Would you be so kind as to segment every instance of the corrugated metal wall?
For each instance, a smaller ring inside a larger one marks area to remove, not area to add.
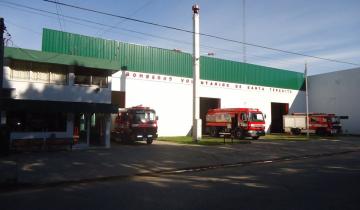
[[[125,43],[64,32],[48,29],[43,30],[42,50],[48,52],[53,52],[112,60],[120,60],[121,68],[134,71],[149,73],[169,75],[183,77],[192,77],[192,55],[175,51],[146,46]],[[201,57],[200,61],[201,75],[201,79],[238,83],[266,86],[284,88],[299,90],[302,86],[304,81],[304,75],[301,73],[261,66],[208,57]]]

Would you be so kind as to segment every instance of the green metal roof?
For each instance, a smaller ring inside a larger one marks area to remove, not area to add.
[[[59,53],[45,52],[33,50],[18,48],[6,47],[4,53],[4,57],[12,59],[29,61],[36,62],[47,63],[67,65],[80,66],[89,68],[102,69],[117,71],[120,70],[120,65],[118,61],[114,60],[113,61],[88,57],[68,55]]]
[[[137,45],[76,34],[48,29],[43,29],[42,49],[43,51],[95,58],[100,59],[106,59],[110,62],[119,62],[119,66],[123,69],[139,72],[169,75],[183,77],[192,77],[192,55],[188,53],[177,52],[172,50],[163,49],[154,47]],[[304,80],[304,74],[296,72],[239,62],[202,56],[200,59],[200,79],[228,82],[257,85],[299,90],[303,86]]]

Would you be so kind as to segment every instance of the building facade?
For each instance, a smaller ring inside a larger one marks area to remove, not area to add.
[[[11,131],[10,140],[33,139],[46,140],[63,139],[72,139],[75,138],[78,147],[86,147],[92,145],[110,147],[110,113],[116,112],[116,108],[111,105],[111,74],[117,70],[110,68],[104,70],[102,63],[106,63],[99,59],[91,59],[54,53],[49,53],[38,51],[15,48],[5,48],[5,64],[3,78],[3,88],[10,90],[10,96],[1,100],[2,117]],[[99,64],[102,69],[97,69]]]
[[[159,113],[159,136],[182,136],[190,133],[192,125],[192,55],[188,53],[183,53],[176,50],[169,50],[120,42],[47,29],[43,29],[43,36],[42,51],[104,59],[119,62],[119,72],[113,74],[112,81],[113,98],[126,107],[142,104],[153,108]],[[206,111],[210,108],[222,108],[237,107],[258,108],[263,111],[266,116],[266,128],[268,132],[282,132],[282,115],[291,112],[305,111],[304,91],[302,91],[305,76],[301,73],[226,60],[203,56],[200,60],[200,76],[201,80],[200,95],[201,117],[204,122]]]
[[[318,112],[333,113],[340,116],[348,116],[349,118],[341,121],[343,128],[343,132],[346,134],[360,134],[360,114],[356,111],[360,106],[359,92],[360,88],[360,68],[340,71],[311,76],[308,78],[309,96],[309,109],[313,112]]]
[[[87,145],[97,144],[110,147],[110,113],[116,112],[116,108],[129,107],[139,105],[149,106],[157,111],[158,118],[159,136],[182,136],[190,134],[192,125],[192,54],[176,51],[132,44],[46,29],[43,30],[42,51],[37,51],[14,48],[5,48],[6,65],[4,69],[4,88],[13,89],[11,98],[2,102],[7,118],[7,122],[12,126],[11,139],[32,138],[65,137],[69,138],[81,134],[81,140]],[[305,95],[303,89],[304,77],[301,73],[203,56],[200,59],[200,114],[205,126],[205,114],[209,108],[226,108],[239,107],[260,109],[266,116],[266,132],[282,132],[282,115],[293,112],[305,112]],[[39,111],[46,120],[40,120],[36,128],[26,127],[35,124],[29,120],[34,118]],[[50,119],[59,119],[54,121],[54,125],[49,125]],[[46,127],[43,122],[49,122]],[[21,116],[24,120],[20,121]]]

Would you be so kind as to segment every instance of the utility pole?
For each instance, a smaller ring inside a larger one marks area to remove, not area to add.
[[[199,95],[200,71],[200,47],[199,24],[199,6],[195,4],[195,5],[192,6],[193,16],[193,130],[192,135],[193,141],[197,141],[201,140],[202,132],[202,123],[200,117],[200,100]]]
[[[309,137],[309,109],[308,94],[308,84],[307,69],[307,62],[305,62],[305,74],[304,72],[305,78],[305,83],[306,93],[305,91],[306,95],[306,125],[307,133],[306,131],[307,137],[308,139]]]
[[[246,12],[245,14],[246,10],[246,0],[243,0],[243,62],[246,63],[246,43],[245,45],[246,41]]]
[[[4,37],[3,35],[6,28],[4,22],[4,20],[1,16],[0,19],[0,126],[6,123],[5,119],[5,112],[3,109],[2,105],[4,96],[3,85],[3,77],[4,73],[3,69],[4,63]]]

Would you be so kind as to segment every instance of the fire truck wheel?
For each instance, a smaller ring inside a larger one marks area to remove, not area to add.
[[[241,129],[237,129],[235,132],[235,138],[242,139],[244,139],[244,134],[242,130]]]
[[[256,136],[252,137],[253,140],[255,140],[259,139],[259,136]]]
[[[322,128],[320,128],[316,130],[316,134],[320,136],[325,136],[327,133],[326,129]]]
[[[148,138],[146,142],[148,144],[152,144],[153,140],[152,138]]]
[[[298,128],[291,128],[291,134],[294,135],[300,135],[301,134],[301,130]]]
[[[218,132],[217,128],[210,128],[210,136],[213,137],[218,137]]]

